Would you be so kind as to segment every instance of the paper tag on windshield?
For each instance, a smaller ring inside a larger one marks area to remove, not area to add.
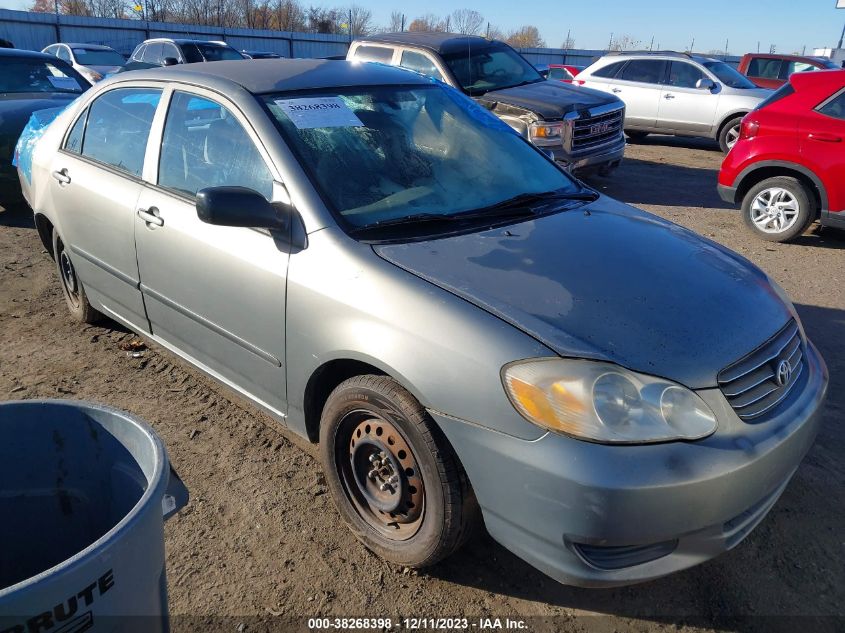
[[[79,90],[80,88],[79,83],[73,78],[69,77],[47,76],[48,79],[53,86],[58,89],[75,90]]]
[[[343,101],[340,97],[319,97],[317,98],[280,99],[274,101],[287,115],[298,129],[341,127],[363,127],[362,123],[355,114]]]

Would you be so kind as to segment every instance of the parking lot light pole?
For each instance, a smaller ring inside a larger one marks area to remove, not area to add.
[[[842,49],[843,45],[843,40],[845,37],[845,26],[844,24],[837,47],[838,49]],[[841,9],[845,8],[845,0],[836,0],[836,8]]]

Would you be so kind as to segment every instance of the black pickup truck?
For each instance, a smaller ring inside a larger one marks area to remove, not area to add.
[[[384,63],[406,68],[435,78],[463,91],[572,171],[593,168],[606,175],[621,162],[626,142],[623,133],[624,103],[615,96],[590,89],[547,80],[540,72],[506,43],[475,36],[445,33],[401,32],[356,39],[350,46],[346,59]]]

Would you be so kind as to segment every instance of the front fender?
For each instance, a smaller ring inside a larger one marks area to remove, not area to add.
[[[286,352],[288,373],[288,425],[305,436],[305,389],[313,373],[332,360],[348,359],[368,363],[396,379],[426,407],[523,439],[536,439],[544,432],[519,416],[506,396],[500,377],[501,366],[516,359],[555,355],[550,350],[520,330],[468,302],[379,258],[369,245],[356,242],[334,227],[309,234],[309,248],[291,256],[288,275]]]

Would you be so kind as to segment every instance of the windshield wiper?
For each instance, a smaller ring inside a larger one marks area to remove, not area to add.
[[[513,217],[534,216],[533,210],[526,207],[517,207],[513,208],[500,208],[479,212],[474,211],[450,215],[429,213],[421,213],[378,221],[374,223],[350,229],[351,234],[388,227],[403,226],[436,222],[451,223],[483,217]]]
[[[564,200],[591,202],[599,198],[599,194],[588,189],[571,192],[555,191],[536,193],[524,193],[472,212],[472,214],[480,214],[502,209],[526,208],[530,209],[532,205],[536,206],[540,204],[549,203]]]

